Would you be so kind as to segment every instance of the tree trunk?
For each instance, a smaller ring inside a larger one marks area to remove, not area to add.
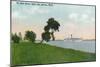
[[[55,41],[54,32],[51,33],[52,39],[54,41]]]

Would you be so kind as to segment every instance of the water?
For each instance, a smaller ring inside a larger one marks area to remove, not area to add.
[[[95,53],[95,41],[78,41],[80,42],[76,41],[65,41],[61,40],[63,41],[54,41],[46,42],[49,44],[55,46],[64,48],[68,48],[82,51],[86,52]]]

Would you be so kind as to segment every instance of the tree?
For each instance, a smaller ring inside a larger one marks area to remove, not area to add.
[[[59,21],[57,21],[53,18],[49,18],[47,22],[48,25],[47,26],[48,29],[51,29],[51,34],[52,40],[55,40],[54,33],[55,31],[59,31],[59,26],[61,25],[57,22]]]
[[[15,32],[14,36],[12,33],[11,38],[14,43],[19,43],[20,39],[20,38]]]
[[[42,36],[42,41],[41,42],[42,44],[43,40],[48,41],[46,42],[50,41],[50,40],[52,36],[52,40],[55,40],[54,33],[55,31],[59,31],[59,28],[60,24],[53,18],[49,18],[47,22],[47,24],[44,28],[44,31],[41,36]],[[51,29],[51,33],[50,31]]]
[[[22,35],[20,31],[19,34],[20,40],[22,40]]]
[[[32,31],[26,31],[25,34],[25,39],[30,41],[33,42],[34,42],[36,38],[36,34]]]
[[[41,43],[42,43],[44,39],[47,43],[51,38],[50,33],[51,32],[45,31],[47,32],[43,32],[42,35],[42,39]]]
[[[48,24],[47,26],[44,27],[44,30],[45,32],[49,32],[50,28]]]

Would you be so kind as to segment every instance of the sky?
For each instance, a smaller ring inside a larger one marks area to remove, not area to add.
[[[49,6],[48,3],[44,3],[28,2],[20,2],[12,1],[12,11],[11,9],[12,13],[12,33],[16,33],[21,32],[23,37],[25,33],[25,31],[30,30],[34,31],[36,33],[37,37],[36,39],[39,40],[41,40],[41,33],[43,33],[44,32],[43,27],[47,25],[46,21],[47,22],[49,18],[53,17],[54,19],[60,23],[59,32],[56,32],[54,33],[56,40],[62,40],[66,38],[69,38],[72,33],[73,37],[77,38],[88,39],[95,39],[95,6],[88,6],[80,5],[82,6],[78,5],[64,4],[54,4],[54,3],[50,5]],[[47,5],[48,6],[43,5],[41,6],[36,4],[47,4]],[[22,4],[23,3],[25,4]]]

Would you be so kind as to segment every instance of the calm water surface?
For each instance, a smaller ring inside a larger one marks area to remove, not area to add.
[[[95,53],[95,41],[78,41],[80,42],[76,41],[65,41],[61,40],[63,41],[53,41],[47,42],[48,44],[59,47],[65,48],[69,48],[82,51],[86,52]]]

